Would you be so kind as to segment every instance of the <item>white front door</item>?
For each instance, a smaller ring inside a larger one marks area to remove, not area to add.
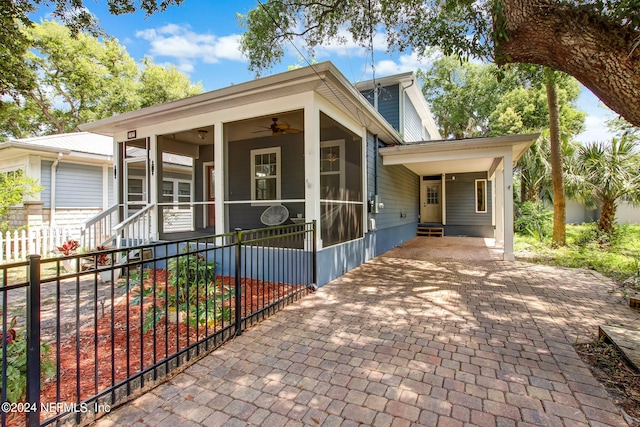
[[[421,202],[420,217],[420,222],[425,223],[442,223],[442,189],[441,180],[423,180],[421,183],[420,204]]]

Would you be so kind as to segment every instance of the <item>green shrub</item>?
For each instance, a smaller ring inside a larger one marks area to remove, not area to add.
[[[15,328],[17,320],[14,316],[11,322],[10,328],[3,338],[7,343],[6,348],[7,352],[6,356],[7,364],[6,370],[7,380],[7,387],[6,394],[8,403],[16,403],[22,401],[26,393],[27,353],[27,344],[22,333],[17,332]],[[52,378],[55,373],[55,367],[49,356],[51,350],[49,345],[45,343],[41,343],[41,380],[44,381]],[[0,360],[3,360],[3,349],[0,344]]]
[[[520,234],[534,237],[541,241],[552,233],[553,219],[553,213],[544,207],[542,202],[536,201],[527,201],[518,205],[516,210],[515,227],[515,231]]]

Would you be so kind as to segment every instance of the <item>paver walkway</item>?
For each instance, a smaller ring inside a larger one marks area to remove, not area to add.
[[[500,261],[495,253],[484,247],[482,239],[417,238],[363,265],[246,332],[164,384],[99,420],[97,426],[126,425],[172,426],[295,426],[299,425],[350,426],[367,425],[392,426],[523,426],[538,425],[561,426],[627,426],[623,417],[572,348],[574,341],[593,338],[599,324],[640,323],[640,316],[625,305],[611,282],[592,272]]]

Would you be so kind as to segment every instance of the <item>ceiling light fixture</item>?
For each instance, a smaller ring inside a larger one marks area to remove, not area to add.
[[[202,140],[204,140],[208,132],[207,130],[198,130],[198,137]]]

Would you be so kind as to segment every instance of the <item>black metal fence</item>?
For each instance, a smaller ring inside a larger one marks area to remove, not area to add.
[[[34,426],[67,423],[85,424],[159,383],[170,373],[189,365],[247,328],[312,290],[317,282],[316,227],[314,222],[256,230],[243,231],[188,240],[150,244],[133,248],[111,249],[44,259],[34,254],[25,262],[0,265],[0,320],[2,328],[1,361],[1,426],[24,425]]]

